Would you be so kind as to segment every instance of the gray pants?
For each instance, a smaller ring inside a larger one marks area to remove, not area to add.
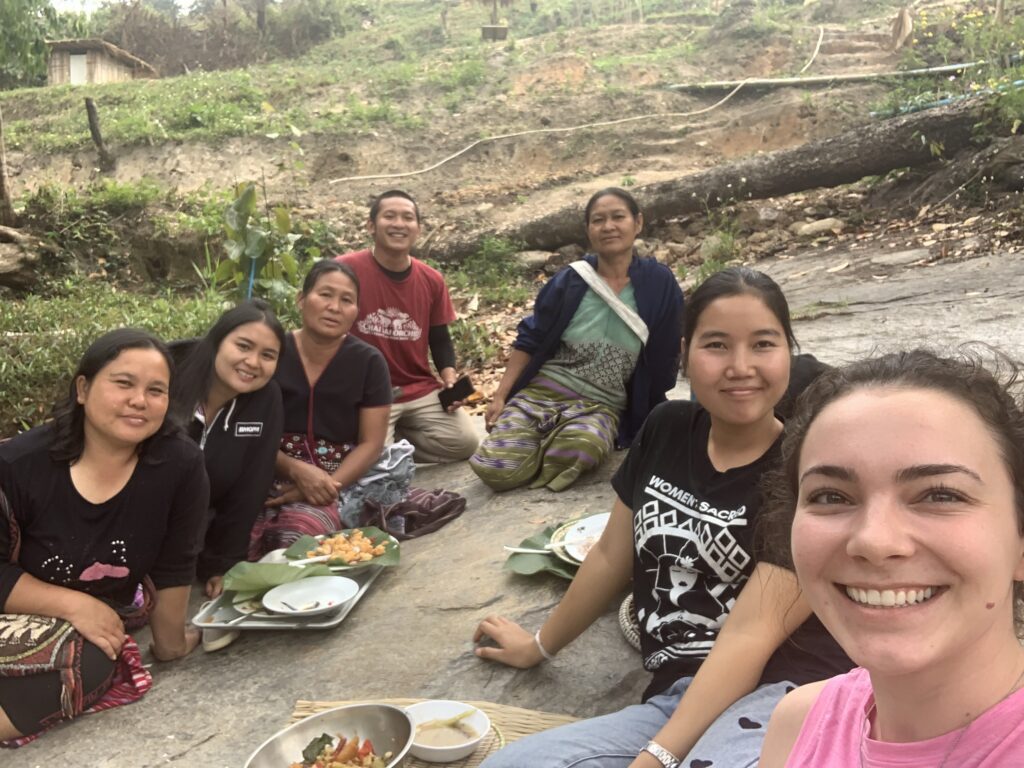
[[[396,403],[391,406],[388,432],[385,443],[390,443],[398,439],[407,439],[415,448],[415,461],[421,463],[439,463],[460,461],[469,458],[476,449],[480,439],[471,417],[461,408],[450,414],[441,405],[436,390],[408,403]]]
[[[485,760],[479,768],[627,768],[647,742],[661,729],[673,713],[693,678],[682,678],[665,692],[653,697],[643,704],[633,705],[615,713],[582,721],[532,735],[511,744]],[[786,681],[760,687],[728,708],[707,730],[691,751],[680,763],[680,768],[753,768],[757,765],[763,740],[772,711],[787,691],[796,686]]]

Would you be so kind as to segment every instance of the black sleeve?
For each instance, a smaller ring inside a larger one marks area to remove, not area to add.
[[[194,579],[197,559],[201,546],[209,500],[209,484],[203,461],[203,456],[198,447],[188,442],[192,450],[186,454],[166,462],[165,466],[175,468],[170,474],[174,481],[172,506],[168,516],[166,533],[157,558],[149,574],[157,589],[190,585]]]
[[[448,325],[438,325],[429,327],[428,342],[431,354],[435,367],[438,372],[447,367],[455,368],[456,361],[454,348]]]
[[[246,560],[251,529],[265,501],[274,476],[274,468],[283,430],[283,409],[279,387],[272,381],[261,391],[263,403],[256,413],[246,414],[245,418],[258,415],[263,423],[263,430],[259,438],[249,438],[245,458],[241,465],[245,471],[240,471],[231,486],[221,499],[215,500],[217,508],[206,532],[205,542],[197,567],[198,577],[204,581],[214,575],[222,575],[236,563]],[[207,461],[216,461],[218,456],[208,455]]]
[[[373,347],[366,361],[366,367],[361,398],[359,407],[377,407],[391,404],[393,400],[390,376],[386,363],[382,354]]]

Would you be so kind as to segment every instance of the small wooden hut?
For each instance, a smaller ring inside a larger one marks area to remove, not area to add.
[[[101,39],[72,39],[46,42],[49,50],[48,69],[48,85],[73,84],[97,84],[126,81],[141,78],[155,78],[159,75],[151,65],[114,45]]]

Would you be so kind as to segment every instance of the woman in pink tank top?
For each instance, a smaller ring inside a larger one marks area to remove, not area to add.
[[[934,768],[998,768],[1024,765],[1024,649],[1019,641],[1024,570],[1024,415],[1019,398],[1020,375],[1014,365],[999,355],[999,373],[989,373],[975,356],[944,358],[918,350],[879,357],[826,373],[809,388],[794,419],[786,425],[782,467],[774,484],[771,511],[776,546],[789,551],[805,596],[819,618],[859,667],[848,674],[796,689],[775,709],[763,749],[760,768],[881,768],[919,766]]]

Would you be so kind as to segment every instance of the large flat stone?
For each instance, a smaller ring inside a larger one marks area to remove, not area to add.
[[[345,699],[436,696],[484,700],[586,716],[609,712],[638,700],[647,680],[638,655],[625,643],[617,624],[615,606],[552,663],[525,672],[479,661],[472,652],[471,634],[478,621],[491,612],[502,612],[535,629],[564,593],[567,583],[555,577],[522,577],[503,572],[502,544],[513,544],[544,525],[610,509],[613,495],[607,480],[623,456],[617,453],[609,464],[562,494],[521,490],[497,496],[480,483],[465,464],[422,469],[416,485],[454,489],[468,497],[467,513],[441,531],[402,545],[402,564],[383,575],[339,629],[323,632],[251,632],[218,654],[198,653],[176,664],[155,666],[155,689],[141,702],[59,727],[34,744],[0,757],[3,768],[21,768],[67,764],[132,768],[168,765],[236,768],[252,750],[286,723],[297,699]],[[894,271],[881,281],[864,272],[873,254],[866,251],[807,255],[757,264],[781,283],[793,308],[820,307],[794,326],[804,349],[836,365],[872,352],[924,344],[946,350],[971,339],[995,343],[1018,357],[1024,356],[1024,330],[1019,310],[1024,294],[1024,255],[996,254],[930,266],[891,265]],[[848,259],[850,268],[827,272]],[[685,385],[672,396],[686,397]],[[138,635],[144,648],[148,635]]]

